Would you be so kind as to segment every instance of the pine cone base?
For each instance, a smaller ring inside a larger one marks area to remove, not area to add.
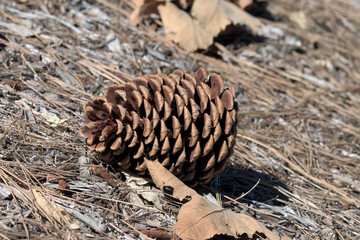
[[[225,87],[220,76],[214,73],[208,74],[204,69],[199,69],[196,73],[190,74],[184,71],[178,70],[169,75],[147,75],[136,78],[126,84],[109,86],[104,96],[87,101],[84,105],[84,124],[80,129],[81,136],[85,137],[89,149],[98,153],[101,159],[124,169],[128,169],[140,175],[148,175],[144,159],[157,160],[165,167],[189,186],[195,186],[199,183],[208,183],[213,176],[224,170],[228,159],[232,154],[235,143],[237,115],[234,89],[230,87]]]

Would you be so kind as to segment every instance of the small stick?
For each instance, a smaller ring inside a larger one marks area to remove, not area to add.
[[[102,178],[106,180],[109,184],[110,185],[115,188],[117,187],[117,185],[113,178],[110,175],[108,171],[104,168],[100,166],[95,166],[97,165],[92,164],[90,168],[90,171],[95,175],[101,176]]]

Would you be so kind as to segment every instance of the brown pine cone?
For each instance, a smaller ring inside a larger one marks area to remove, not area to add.
[[[123,169],[129,169],[140,175],[148,174],[144,159],[158,160],[165,167],[184,182],[190,186],[209,182],[213,176],[221,172],[225,168],[227,160],[232,155],[235,142],[237,117],[236,116],[236,104],[234,100],[234,87],[224,87],[221,77],[213,72],[209,76],[204,69],[200,69],[191,75],[184,71],[178,70],[169,75],[147,75],[136,78],[126,84],[109,86],[104,97],[97,97],[93,100],[87,101],[84,106],[84,124],[80,129],[81,136],[86,137],[89,150],[97,152],[104,161],[112,163]]]

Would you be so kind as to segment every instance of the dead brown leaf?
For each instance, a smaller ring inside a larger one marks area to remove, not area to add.
[[[226,235],[236,237],[246,234],[248,238],[241,238],[244,239],[250,239],[255,235],[262,233],[270,240],[286,240],[290,238],[280,237],[271,232],[264,226],[251,217],[244,214],[237,214],[214,203],[213,203],[199,195],[196,191],[188,187],[180,180],[166,169],[157,161],[144,160],[146,161],[146,165],[155,184],[162,189],[166,186],[173,188],[173,197],[183,200],[185,197],[190,196],[191,200],[182,206],[179,212],[178,221],[175,225],[174,228],[176,234],[183,239],[209,239],[216,235]]]
[[[190,5],[191,7],[191,3],[192,1],[190,0],[179,0],[174,2],[176,3],[176,4],[183,9],[187,9]]]
[[[233,0],[230,2],[232,2],[237,5],[242,9],[248,10],[246,9],[249,8],[252,6],[253,2],[253,0]]]
[[[181,201],[188,196],[192,197],[198,195],[197,192],[192,189],[188,187],[180,180],[161,165],[158,161],[154,161],[146,160],[146,165],[148,169],[152,179],[158,188],[163,189],[166,185],[167,187],[171,187],[175,190],[173,192],[173,197],[177,198]]]
[[[170,2],[166,2],[166,5],[159,5],[158,9],[163,22],[167,38],[179,44],[183,48],[188,51],[194,51],[198,49],[205,49],[211,45],[213,41],[213,36],[209,32],[205,30],[198,24],[194,21],[188,13],[180,9]]]
[[[45,197],[42,192],[38,191],[34,189],[31,189],[31,192],[34,198],[37,207],[41,210],[42,210],[43,215],[49,219],[50,221],[54,219],[56,221],[60,223],[62,223],[68,226],[73,229],[77,229],[79,228],[78,223],[71,222],[70,217],[70,215],[58,205],[57,205],[50,199]]]
[[[139,23],[142,18],[152,13],[159,13],[161,17],[166,33],[166,38],[177,43],[183,48],[188,51],[194,51],[198,49],[207,49],[213,42],[213,37],[217,36],[219,33],[232,23],[246,25],[255,33],[261,32],[262,26],[261,22],[244,11],[234,4],[224,0],[196,0],[192,1],[186,0],[179,0],[175,2],[178,6],[168,0],[164,5],[164,1],[150,0],[132,0],[135,6],[134,10],[130,16],[130,20],[133,25]],[[181,9],[187,9],[192,3],[191,15]],[[242,7],[253,1],[248,0],[246,1],[241,1]]]
[[[136,6],[136,7],[130,16],[130,20],[132,25],[135,25],[139,23],[143,17],[150,15],[152,13],[158,13],[158,11],[157,7],[164,2],[153,0],[132,0],[132,1]]]
[[[178,221],[174,227],[176,233],[183,239],[207,239],[220,234],[236,237],[246,234],[249,239],[250,239],[254,236],[252,235],[261,233],[265,234],[268,239],[273,240],[287,239],[285,238],[281,238],[270,231],[264,226],[251,217],[244,214],[239,214],[223,208],[198,195],[189,202],[183,205],[178,214]]]
[[[54,219],[59,222],[69,222],[70,218],[68,214],[63,215],[64,211],[63,211],[49,199],[45,198],[40,192],[33,189],[31,189],[31,191],[33,195],[38,207],[42,209],[46,215],[53,219]]]
[[[252,31],[255,33],[261,32],[262,27],[262,23],[256,18],[252,16],[232,3],[228,2],[224,0],[195,0],[192,7],[191,12],[192,15],[199,20],[201,26],[202,26],[209,32],[214,36],[219,35],[220,31],[225,29],[225,27],[231,23],[236,24],[246,25]]]

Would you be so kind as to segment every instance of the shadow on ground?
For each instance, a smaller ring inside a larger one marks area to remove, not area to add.
[[[239,200],[244,203],[254,203],[254,201],[263,203],[265,204],[279,206],[284,205],[280,200],[288,200],[287,196],[278,191],[277,188],[278,187],[288,190],[287,186],[278,179],[277,177],[265,174],[265,173],[255,171],[244,167],[228,165],[224,172],[223,172],[212,179],[208,186],[222,194],[223,196],[227,196],[233,199],[235,199],[247,192],[250,191],[248,194]],[[252,189],[258,181],[259,181],[256,187]],[[225,201],[229,201],[229,199],[222,199]]]
[[[276,16],[273,15],[268,9],[268,2],[264,1],[255,0],[250,8],[246,10],[251,14],[251,15],[272,21],[277,21]]]
[[[253,33],[247,28],[243,26],[239,25],[233,25],[231,24],[226,27],[218,36],[214,38],[214,42],[222,45],[227,47],[231,51],[236,51],[236,50],[247,46],[254,43],[262,43],[267,41],[267,38]],[[255,17],[262,18],[271,21],[278,21],[273,15],[267,8],[268,3],[264,1],[253,1],[253,3],[246,11]],[[217,58],[222,59],[222,57],[218,55],[218,47],[214,44],[204,51],[199,51],[203,54],[213,57]]]

